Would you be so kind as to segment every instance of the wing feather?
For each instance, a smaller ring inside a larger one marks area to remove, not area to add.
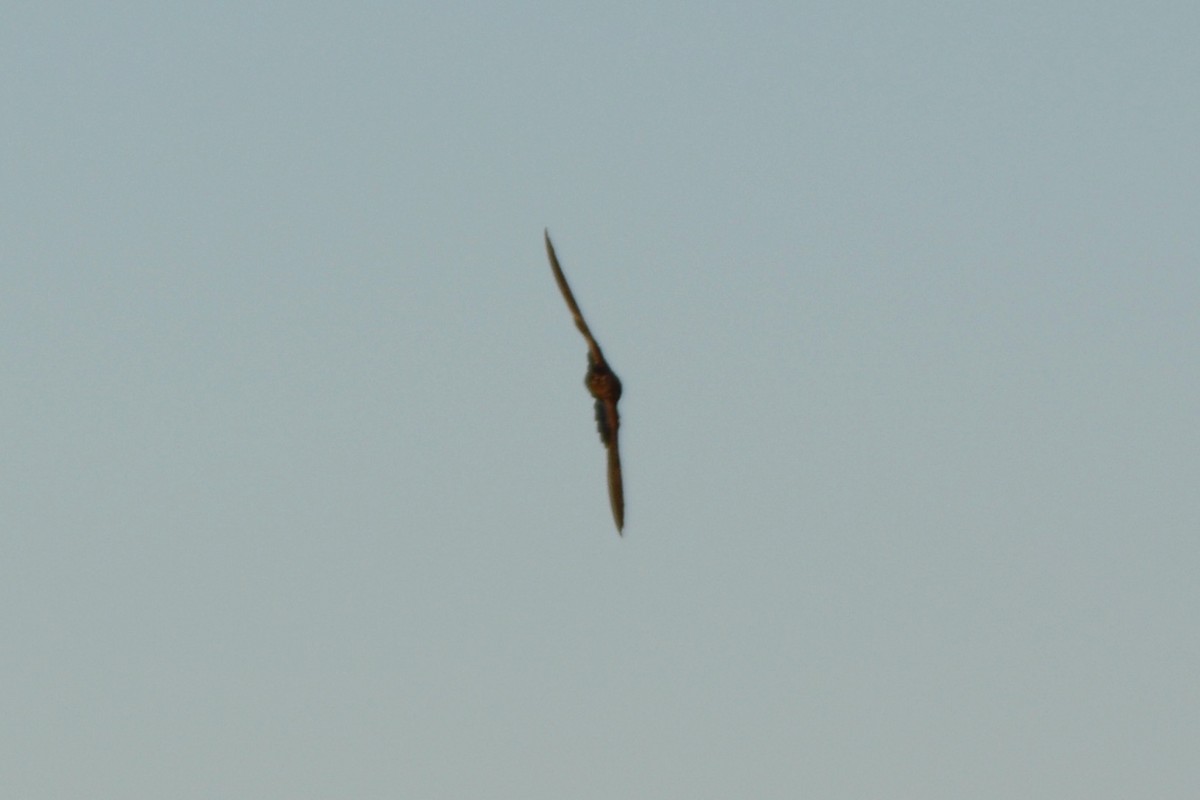
[[[585,320],[570,288],[564,273],[559,263],[547,229],[544,233],[545,245],[554,276],[561,293],[573,316],[577,328],[585,338],[592,356],[598,363],[604,363],[604,359],[600,349]]]

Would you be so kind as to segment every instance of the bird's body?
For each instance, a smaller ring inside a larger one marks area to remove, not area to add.
[[[610,502],[618,533],[622,533],[624,513],[623,489],[618,441],[618,434],[620,421],[617,407],[622,391],[621,382],[606,361],[599,346],[587,325],[560,266],[547,231],[545,235],[546,250],[557,284],[574,318],[576,326],[588,344],[588,367],[584,382],[589,392],[595,400],[595,415],[600,438],[607,450],[608,460],[607,472]]]

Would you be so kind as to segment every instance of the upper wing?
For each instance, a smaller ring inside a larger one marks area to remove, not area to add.
[[[585,338],[592,356],[597,363],[605,363],[602,353],[586,322],[569,286],[557,258],[547,230],[544,233],[545,244],[549,260],[558,286],[573,316],[576,326]]]

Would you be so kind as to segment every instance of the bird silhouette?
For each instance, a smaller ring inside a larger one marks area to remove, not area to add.
[[[558,286],[579,330],[588,344],[588,367],[584,382],[589,392],[595,400],[595,415],[600,438],[607,451],[607,473],[610,504],[619,535],[623,535],[624,507],[622,477],[618,441],[619,419],[617,405],[622,393],[621,382],[606,361],[579,308],[557,258],[547,230],[544,234],[547,255]]]

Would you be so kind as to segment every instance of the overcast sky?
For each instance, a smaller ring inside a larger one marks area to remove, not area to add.
[[[1185,2],[609,3],[15,3],[0,18],[0,794],[15,798],[848,798],[1107,798],[1200,796],[1200,426],[1200,6]],[[603,350],[624,384],[625,538],[614,531],[579,337],[544,259],[545,226]]]

